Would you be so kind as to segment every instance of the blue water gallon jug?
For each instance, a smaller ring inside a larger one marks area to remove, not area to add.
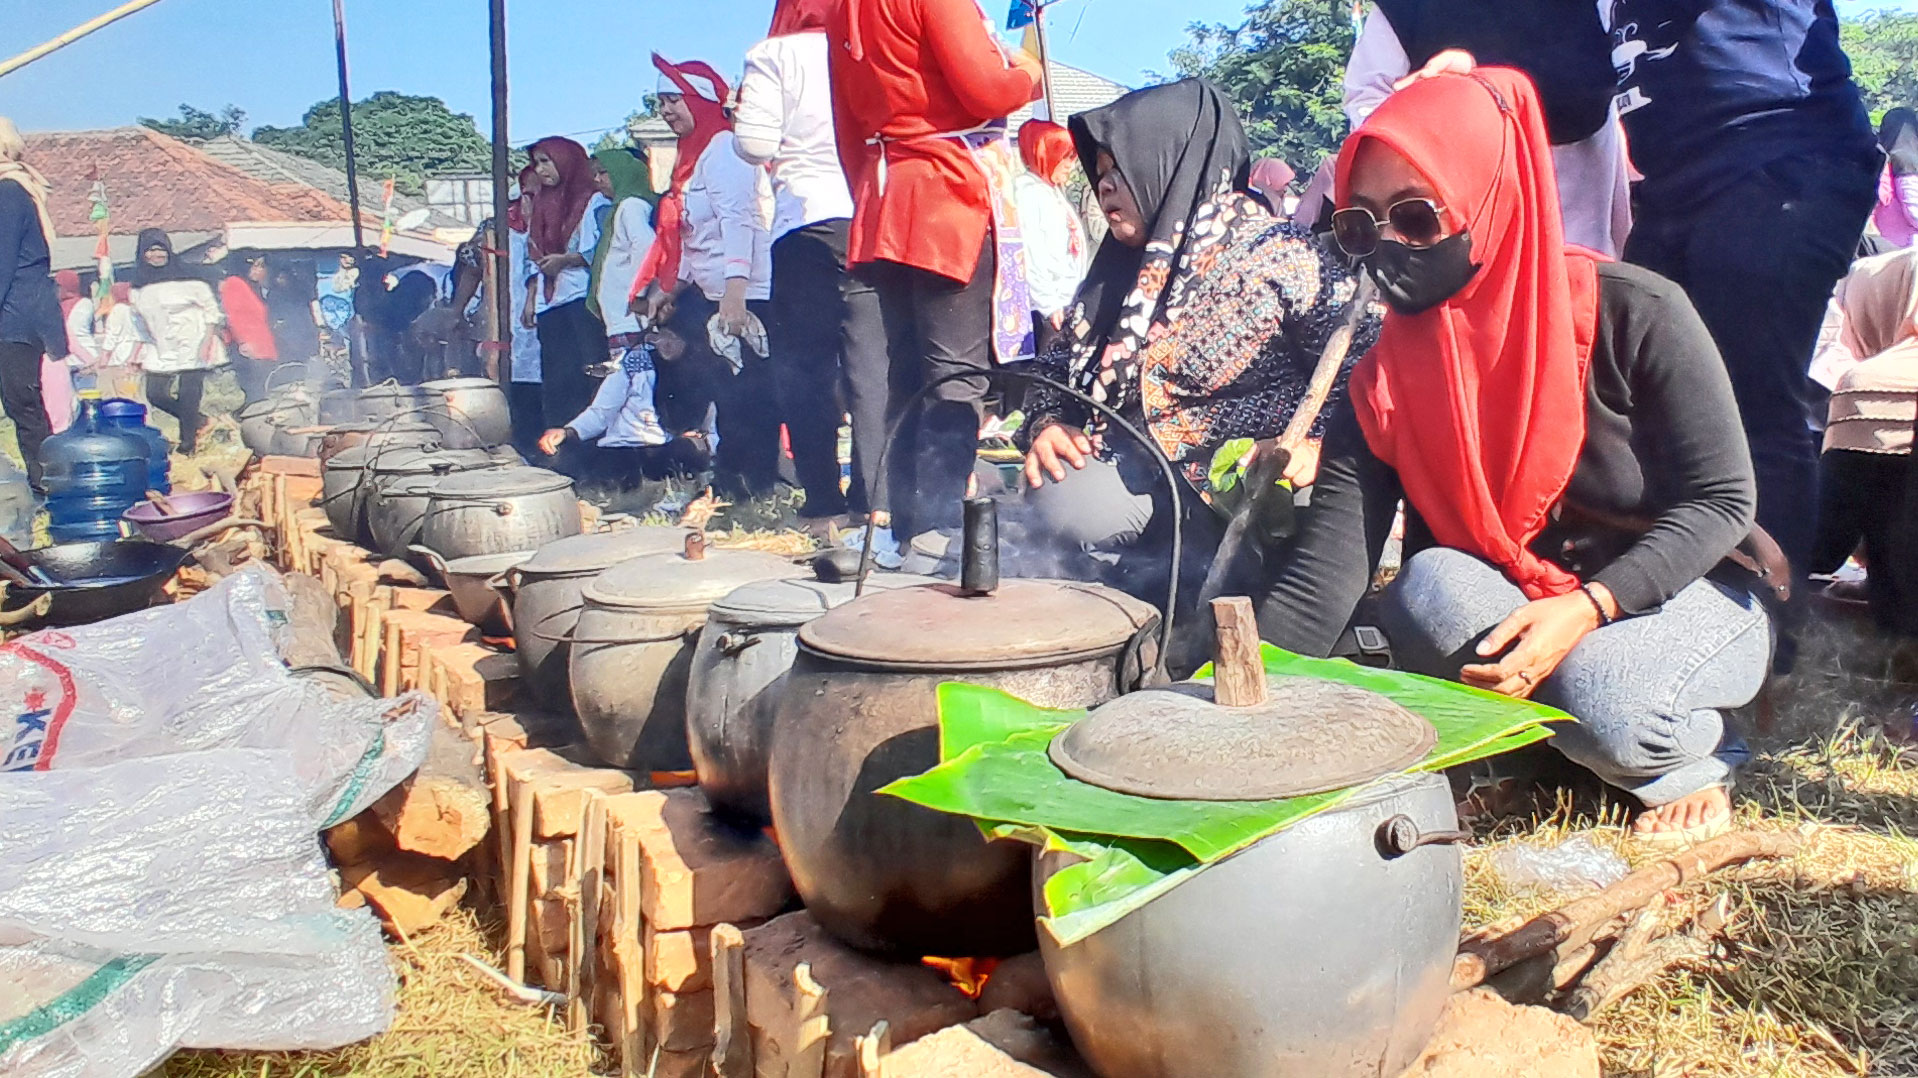
[[[58,543],[119,539],[121,514],[145,497],[150,452],[147,441],[132,431],[110,427],[102,420],[98,394],[83,394],[79,414],[68,430],[48,438],[41,448],[51,540]]]
[[[109,398],[100,403],[100,414],[103,424],[109,428],[128,431],[142,438],[149,447],[147,489],[166,495],[173,493],[170,483],[170,444],[162,433],[147,422],[147,407],[139,402],[122,398]]]

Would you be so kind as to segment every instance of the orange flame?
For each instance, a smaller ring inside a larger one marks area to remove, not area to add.
[[[697,784],[696,772],[689,771],[655,771],[650,774],[651,785],[656,789],[667,789],[693,786]]]
[[[969,998],[978,999],[1001,960],[997,958],[945,958],[928,956],[921,960],[924,965],[942,974],[959,990]]]

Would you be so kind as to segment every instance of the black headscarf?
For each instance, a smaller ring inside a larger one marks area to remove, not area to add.
[[[168,234],[163,229],[149,228],[141,231],[138,238],[130,281],[135,288],[162,282],[184,280],[205,280],[202,267],[185,265],[174,250]],[[159,267],[150,266],[145,259],[146,252],[156,248],[165,250],[168,255],[168,263]]]
[[[1239,117],[1228,97],[1214,84],[1198,78],[1134,91],[1110,105],[1071,117],[1069,126],[1087,175],[1097,181],[1099,152],[1109,153],[1146,219],[1148,243],[1142,248],[1127,247],[1109,235],[1098,250],[1076,297],[1060,347],[1070,350],[1070,368],[1081,388],[1104,401],[1111,383],[1133,381],[1137,357],[1153,324],[1168,320],[1170,309],[1175,308],[1193,248],[1219,241],[1220,234],[1193,224],[1248,187],[1251,152]]]
[[[1918,113],[1907,107],[1896,107],[1887,111],[1881,121],[1878,138],[1881,146],[1889,156],[1895,173],[1902,175],[1918,174]]]

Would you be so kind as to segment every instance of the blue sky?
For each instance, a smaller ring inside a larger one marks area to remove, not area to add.
[[[330,0],[162,0],[158,5],[0,81],[0,114],[13,116],[26,131],[125,125],[144,115],[170,115],[181,101],[212,109],[231,102],[247,110],[250,125],[296,123],[308,105],[335,94]],[[618,124],[656,81],[646,57],[654,49],[673,58],[703,58],[736,73],[745,48],[763,34],[772,0],[509,0],[509,38],[513,76],[512,133],[518,143],[552,132],[590,136]],[[486,0],[346,0],[356,98],[382,88],[436,95],[488,124]],[[1147,71],[1167,69],[1166,52],[1184,40],[1183,28],[1192,21],[1236,21],[1247,0],[1063,0],[1053,9],[1054,43],[1060,60],[1136,85]],[[0,58],[22,51],[112,6],[112,0],[7,0],[0,24]],[[1838,0],[1845,14],[1876,7],[1918,8],[1918,0]],[[996,12],[1006,0],[986,0]]]

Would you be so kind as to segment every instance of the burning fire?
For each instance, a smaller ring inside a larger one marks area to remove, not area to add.
[[[655,771],[650,774],[650,782],[654,789],[667,789],[689,787],[697,784],[697,779],[695,771]]]
[[[969,998],[978,1000],[992,975],[1000,963],[1000,959],[988,957],[980,958],[945,958],[928,956],[922,959],[924,965],[942,974],[957,988]]]

